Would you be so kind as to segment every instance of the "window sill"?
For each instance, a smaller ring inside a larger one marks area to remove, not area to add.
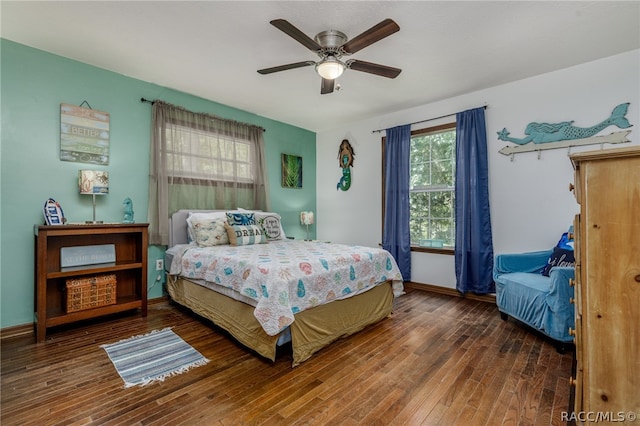
[[[439,248],[423,247],[415,245],[411,245],[411,251],[414,252],[432,253],[437,254],[450,255],[454,255],[454,248],[452,247]]]

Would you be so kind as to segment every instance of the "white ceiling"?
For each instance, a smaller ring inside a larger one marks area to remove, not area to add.
[[[640,1],[569,2],[483,1],[303,1],[56,1],[34,2],[1,0],[1,33],[3,38],[70,58],[131,77],[174,89],[314,131],[329,129],[351,121],[421,105],[640,48]],[[400,31],[354,54],[350,58],[394,66],[404,71],[394,80],[348,69],[337,81],[342,90],[320,96],[320,78],[311,66],[267,75],[257,74],[257,69],[319,58],[268,22],[277,18],[286,19],[310,37],[325,29],[338,29],[351,39],[387,17],[399,23]]]

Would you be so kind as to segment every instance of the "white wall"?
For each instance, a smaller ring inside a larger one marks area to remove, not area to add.
[[[536,153],[517,154],[514,160],[497,152],[508,143],[497,140],[497,132],[506,127],[513,137],[524,137],[524,129],[530,121],[551,123],[574,120],[577,127],[590,127],[608,118],[614,107],[621,103],[630,102],[627,118],[633,126],[629,138],[634,145],[639,144],[640,64],[640,49],[589,63],[426,105],[353,123],[346,127],[317,133],[317,238],[342,243],[376,246],[382,241],[381,212],[381,138],[385,133],[371,133],[376,129],[386,128],[487,105],[486,116],[489,153],[490,192],[494,253],[550,249],[571,224],[578,207],[567,186],[573,181],[573,169],[566,149],[544,150],[539,160]],[[412,253],[412,281],[455,289],[454,256],[420,253]],[[347,191],[336,191],[336,185],[341,175],[337,157],[339,144],[343,138],[350,140],[356,154],[352,174],[352,187]],[[413,125],[412,129],[432,126],[448,120],[442,120]],[[580,148],[572,148],[571,152],[600,149],[599,144]],[[606,134],[620,129],[609,127],[600,134]]]

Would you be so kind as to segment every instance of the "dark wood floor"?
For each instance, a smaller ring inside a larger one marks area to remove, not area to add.
[[[273,363],[250,353],[204,321],[165,303],[150,305],[148,317],[126,316],[71,327],[49,333],[44,344],[36,344],[31,336],[4,338],[1,345],[1,425],[93,424],[312,425],[536,425],[563,424],[562,413],[568,410],[572,354],[559,355],[551,344],[511,320],[503,322],[493,304],[418,290],[409,290],[407,295],[397,299],[393,316],[352,336],[335,342],[298,367],[291,369],[291,356],[285,352]],[[174,331],[212,362],[156,384],[124,389],[123,383],[100,345],[172,325]]]

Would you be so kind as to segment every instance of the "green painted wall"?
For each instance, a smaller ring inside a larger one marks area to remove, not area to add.
[[[282,215],[286,235],[302,239],[307,235],[298,218],[300,210],[316,210],[316,135],[312,132],[160,86],[128,77],[2,39],[0,47],[1,138],[0,163],[0,328],[33,322],[34,274],[34,248],[33,225],[43,223],[42,206],[49,196],[60,202],[69,221],[81,222],[92,218],[91,197],[77,194],[77,170],[88,167],[107,170],[110,174],[110,193],[97,199],[96,219],[108,222],[120,222],[123,217],[122,201],[128,196],[133,200],[136,222],[146,222],[147,208],[151,106],[140,102],[140,98],[161,99],[197,112],[204,112],[235,120],[262,126],[266,131],[264,135],[270,187],[271,208]],[[60,161],[60,103],[79,105],[85,100],[95,109],[110,113],[110,165],[102,166]],[[303,157],[303,189],[287,189],[280,186],[280,153],[296,154]],[[155,259],[163,257],[163,247],[149,247],[149,286],[156,280]],[[157,284],[150,289],[149,298],[160,297],[163,293],[162,286]],[[252,96],[239,89],[238,96]]]

